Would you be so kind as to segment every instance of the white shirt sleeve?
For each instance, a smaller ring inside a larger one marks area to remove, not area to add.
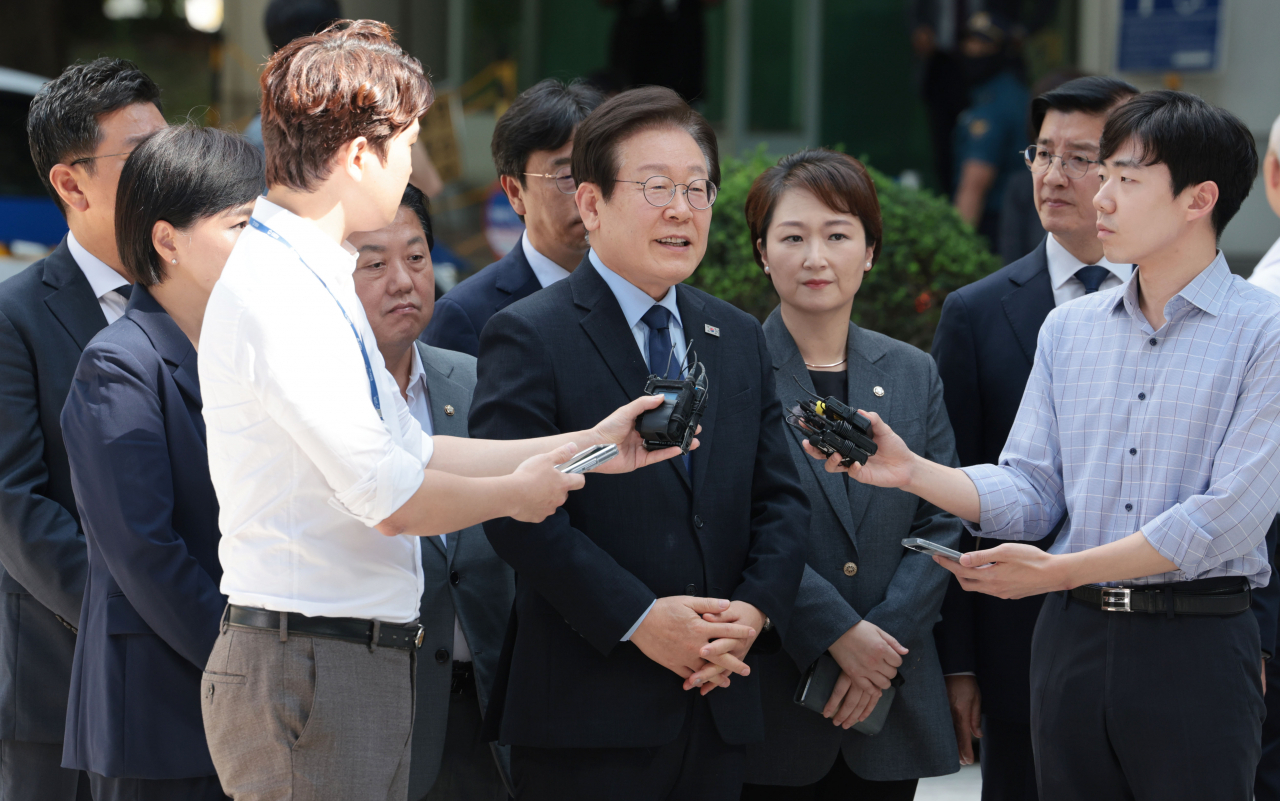
[[[269,314],[251,307],[244,310],[237,325],[235,355],[237,375],[243,376],[267,413],[288,433],[321,473],[335,494],[329,503],[371,527],[381,522],[408,500],[424,480],[423,465],[431,456],[430,439],[422,437],[420,427],[412,420],[405,442],[421,443],[420,452],[411,452],[397,445],[372,404],[369,380],[356,338],[338,306],[317,281],[311,297],[293,299],[314,311],[306,315]],[[384,414],[395,415],[396,422],[408,413],[399,395],[380,391]]]

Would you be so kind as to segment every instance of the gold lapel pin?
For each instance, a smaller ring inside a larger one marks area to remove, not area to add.
[[[883,397],[885,393],[884,389],[878,385],[873,388],[873,394],[878,397]]]
[[[455,413],[455,408],[451,405],[445,405],[444,409],[446,416],[453,416]],[[882,392],[877,393],[882,395]]]

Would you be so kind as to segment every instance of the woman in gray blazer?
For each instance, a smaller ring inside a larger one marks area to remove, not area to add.
[[[792,427],[788,440],[812,507],[805,571],[782,653],[758,657],[766,719],[767,741],[749,747],[746,799],[911,799],[919,778],[955,772],[959,764],[944,683],[931,632],[938,617],[949,575],[925,555],[902,548],[904,537],[919,537],[954,548],[962,528],[955,518],[905,492],[870,487],[829,472],[801,449],[803,435]],[[745,211],[756,246],[756,259],[773,283],[781,301],[764,325],[779,396],[788,410],[810,394],[835,397],[853,408],[880,413],[919,452],[946,464],[958,464],[939,377],[931,357],[914,347],[852,324],[849,316],[864,274],[873,267],[881,240],[881,217],[874,187],[863,166],[850,156],[825,150],[808,150],[786,157],[755,180]],[[792,701],[805,671],[826,652],[833,656],[841,672],[821,714]],[[881,731],[871,736],[852,729],[881,703],[891,703]],[[884,692],[898,674],[904,679],[891,700]]]

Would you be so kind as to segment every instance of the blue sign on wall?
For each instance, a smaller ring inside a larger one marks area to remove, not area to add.
[[[1222,0],[1123,0],[1119,41],[1118,70],[1123,72],[1213,71],[1221,66],[1220,33],[1222,26]]]

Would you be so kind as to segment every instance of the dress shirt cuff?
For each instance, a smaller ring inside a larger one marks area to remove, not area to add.
[[[424,481],[422,457],[398,447],[392,447],[390,452],[378,462],[373,474],[346,490],[337,493],[328,500],[331,506],[359,520],[367,526],[373,527],[382,522],[411,498]]]
[[[1005,538],[1001,535],[1016,521],[1021,519],[1021,511],[1017,489],[1012,479],[1004,468],[996,465],[984,464],[958,468],[973,481],[979,496],[980,517],[978,521],[961,521],[973,536],[996,538]]]
[[[633,625],[620,640],[622,642],[628,642],[653,608],[656,603],[656,598],[636,621]]]
[[[944,673],[944,677],[959,676],[971,676],[976,677],[976,673],[972,671],[961,671],[953,673]]]
[[[1212,538],[1189,518],[1181,504],[1176,504],[1157,516],[1141,529],[1149,544],[1167,559],[1177,565],[1188,578],[1194,578],[1206,569],[1203,562],[1212,544]]]

